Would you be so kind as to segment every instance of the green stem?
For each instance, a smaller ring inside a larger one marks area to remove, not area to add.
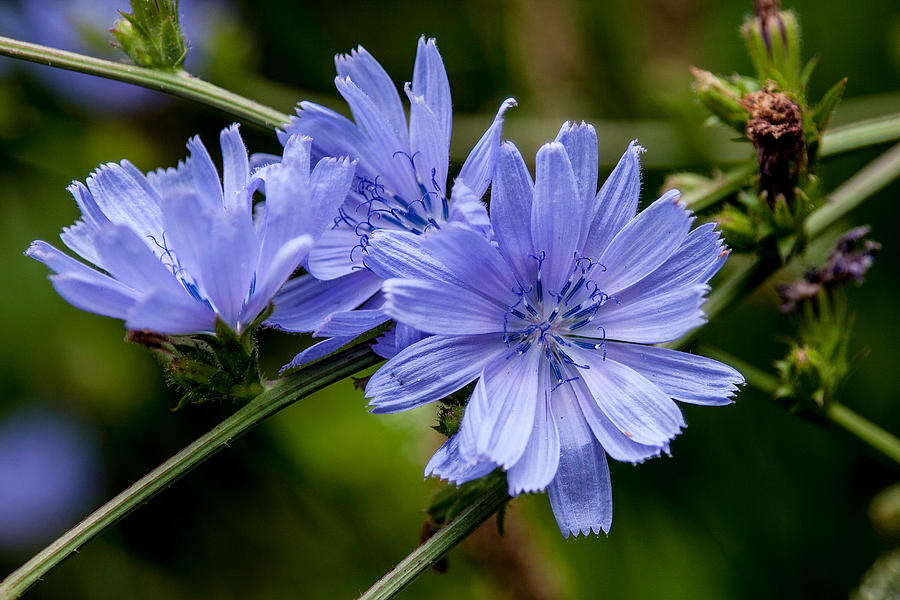
[[[224,111],[238,119],[270,129],[279,128],[290,120],[289,115],[221,88],[191,75],[184,71],[168,71],[152,69],[101,59],[4,37],[0,37],[0,54],[45,65],[89,74],[134,84],[202,103]]]
[[[380,579],[368,590],[360,596],[358,600],[385,600],[393,597],[403,589],[418,576],[433,565],[450,550],[499,510],[510,498],[507,491],[507,482],[504,478],[483,494],[445,526],[424,542]]]
[[[897,140],[900,136],[900,114],[894,114],[874,119],[862,121],[849,125],[829,130],[823,135],[819,153],[821,157],[830,156],[878,144]]]
[[[831,401],[822,408],[812,408],[791,412],[819,423],[824,419],[828,423],[839,427],[893,462],[895,466],[900,466],[900,439],[839,403]],[[732,366],[744,375],[747,384],[766,394],[774,396],[780,386],[778,379],[770,374],[720,349],[702,345],[698,350],[703,354],[724,362]],[[784,407],[790,409],[797,405],[780,403]]]
[[[211,456],[229,445],[232,441],[266,418],[308,395],[361,370],[374,365],[383,360],[370,350],[368,343],[348,349],[332,357],[326,362],[316,363],[276,382],[267,390],[239,409],[233,414],[105,504],[32,558],[0,583],[0,600],[17,598],[46,573],[83,545],[180,478]]]
[[[871,163],[847,180],[830,194],[825,204],[808,217],[804,225],[807,236],[811,239],[816,237],[842,217],[857,206],[867,197],[879,191],[890,183],[900,175],[900,144],[894,146]]]
[[[837,425],[857,438],[863,441],[886,457],[892,460],[896,465],[900,465],[900,439],[841,404],[836,402],[829,402],[823,410],[824,416],[832,423]]]
[[[693,210],[699,212],[713,205],[741,188],[747,180],[757,172],[757,165],[755,161],[749,161],[722,174],[696,190],[684,194],[682,200]]]

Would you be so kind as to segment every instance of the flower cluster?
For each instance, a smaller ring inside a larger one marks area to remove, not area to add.
[[[395,325],[373,348],[389,360],[369,381],[366,391],[374,413],[391,413],[437,401],[475,382],[458,431],[436,452],[425,472],[460,484],[503,468],[511,495],[546,490],[563,535],[608,531],[613,511],[607,456],[634,464],[665,452],[686,424],[675,401],[706,405],[726,405],[744,379],[734,369],[713,360],[652,345],[674,340],[705,320],[701,308],[711,279],[729,254],[712,223],[692,229],[693,217],[672,190],[638,214],[641,147],[633,142],[598,192],[598,141],[591,125],[564,124],[556,139],[538,150],[534,180],[514,144],[501,141],[503,114],[515,101],[506,100],[450,185],[448,181],[452,113],[449,80],[433,39],[419,41],[412,81],[404,87],[410,105],[408,123],[398,90],[380,64],[362,48],[337,57],[336,87],[350,107],[354,121],[307,101],[280,135],[283,156],[248,155],[235,125],[222,132],[223,177],[198,138],[187,143],[192,155],[177,167],[144,175],[127,161],[105,165],[71,189],[83,217],[62,233],[63,242],[96,269],[42,242],[34,242],[27,254],[51,267],[55,289],[76,307],[125,320],[127,328],[173,335],[252,331],[256,324],[328,338],[296,356],[288,367],[318,359],[392,319]],[[490,215],[481,200],[491,185]],[[307,273],[289,280],[301,265]]]

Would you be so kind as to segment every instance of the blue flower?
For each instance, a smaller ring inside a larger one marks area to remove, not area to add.
[[[637,215],[641,148],[633,143],[597,194],[597,141],[593,126],[564,124],[555,142],[544,145],[537,154],[535,182],[513,143],[503,143],[492,185],[491,214],[495,245],[469,230],[448,227],[444,235],[424,238],[398,232],[376,232],[366,263],[385,279],[385,311],[398,322],[432,335],[400,351],[371,378],[366,391],[373,413],[392,413],[434,401],[477,381],[458,432],[437,451],[425,472],[459,483],[484,475],[499,466],[507,471],[510,495],[546,490],[563,535],[608,531],[613,514],[607,456],[634,464],[664,452],[686,424],[674,400],[703,405],[725,405],[744,379],[733,368],[703,357],[649,345],[673,340],[705,321],[701,306],[708,289],[706,283],[722,265],[728,253],[712,223],[691,230],[693,215],[680,204],[678,191],[670,191]]]
[[[187,143],[191,156],[176,167],[143,174],[127,161],[102,165],[84,183],[74,182],[69,188],[83,215],[73,226],[64,229],[61,238],[68,247],[97,268],[90,267],[42,241],[34,241],[26,254],[44,263],[56,273],[50,278],[59,294],[80,309],[125,320],[127,328],[175,335],[213,332],[217,317],[239,333],[254,321],[307,254],[315,238],[331,223],[330,218],[352,183],[355,164],[348,159],[322,159],[310,173],[311,140],[295,136],[287,140],[282,163],[266,171],[266,202],[253,207],[252,194],[261,181],[251,175],[247,152],[236,124],[220,133],[225,172],[222,180],[204,145],[196,136]]]
[[[434,233],[453,222],[488,235],[491,225],[481,198],[489,185],[499,147],[503,113],[516,103],[510,98],[503,103],[495,119],[468,156],[449,194],[447,188],[452,113],[449,80],[434,40],[419,39],[412,82],[406,84],[405,91],[410,103],[409,125],[397,89],[381,65],[362,46],[348,55],[338,55],[335,60],[337,68],[336,87],[349,105],[356,123],[329,109],[310,102],[301,102],[296,116],[281,135],[283,141],[292,133],[312,136],[314,157],[351,155],[359,161],[354,188],[334,215],[333,225],[311,251],[306,267],[311,274],[289,282],[277,299],[275,312],[267,324],[290,332],[313,332],[314,336],[329,338],[296,357],[289,367],[321,357],[389,319],[382,309],[381,279],[363,267],[369,240],[376,230],[406,231],[417,235]],[[423,336],[402,326],[378,344],[375,350],[388,357],[400,346]]]

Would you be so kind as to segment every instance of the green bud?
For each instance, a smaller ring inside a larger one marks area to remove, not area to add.
[[[694,91],[698,99],[724,124],[743,134],[749,117],[748,109],[742,105],[741,100],[744,93],[740,87],[718,77],[712,73],[695,67],[689,67],[694,79]]]
[[[186,43],[178,21],[178,0],[131,0],[132,14],[120,12],[121,17],[110,31],[116,39],[116,45],[122,49],[136,65],[149,68],[175,70],[182,68],[187,51]]]
[[[750,252],[754,250],[760,238],[759,228],[750,216],[735,206],[727,205],[720,212],[713,216],[713,220],[717,223],[730,247],[737,252]]]
[[[745,21],[742,31],[747,50],[753,63],[760,81],[773,80],[786,89],[802,94],[801,60],[801,29],[795,14],[791,11],[779,11],[776,2],[759,2],[754,16]]]

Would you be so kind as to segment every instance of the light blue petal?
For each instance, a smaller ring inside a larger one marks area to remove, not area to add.
[[[77,308],[93,313],[121,319],[125,319],[129,311],[136,304],[136,294],[112,279],[89,276],[79,273],[70,272],[65,274],[51,276],[50,279],[55,289],[64,299]]]
[[[322,158],[314,168],[310,177],[311,195],[311,203],[299,210],[302,220],[302,231],[315,239],[319,238],[325,230],[333,225],[335,216],[351,189],[354,179],[357,162],[346,157],[340,158],[329,158]]]
[[[542,146],[537,153],[536,164],[536,174],[531,219],[532,241],[538,256],[544,257],[540,273],[545,290],[559,290],[572,273],[574,257],[579,241],[582,217],[578,211],[579,199],[574,173],[564,146],[556,141]]]
[[[58,275],[71,276],[87,283],[92,283],[98,288],[105,290],[110,290],[117,296],[127,297],[133,299],[137,297],[135,291],[122,283],[67,255],[46,242],[37,239],[30,245],[25,254],[31,258],[43,263]]]
[[[185,300],[192,300],[185,289],[178,281],[173,273],[174,265],[167,267],[147,247],[145,243],[128,226],[110,224],[100,229],[94,237],[103,268],[118,281],[141,293],[148,293],[155,290],[175,296],[183,296]]]
[[[247,150],[241,137],[238,124],[234,124],[220,132],[220,142],[223,156],[224,176],[223,183],[224,201],[227,210],[234,211],[249,212],[251,206],[250,197],[246,189],[249,179],[250,168]]]
[[[112,223],[126,225],[142,236],[151,236],[159,241],[163,230],[163,218],[161,209],[154,198],[147,195],[140,182],[136,181],[121,165],[109,163],[98,168],[86,181],[87,185],[97,205]],[[152,246],[153,242],[148,237],[147,242],[148,246]]]
[[[425,468],[425,477],[432,475],[459,484],[480,478],[492,472],[498,466],[490,461],[482,461],[470,462],[460,457],[458,449],[458,436],[451,436],[435,453]]]
[[[491,237],[491,223],[487,208],[478,196],[468,188],[462,180],[457,178],[454,183],[451,194],[450,211],[447,221],[452,224],[461,224],[477,232],[486,239]]]
[[[425,237],[408,232],[380,230],[373,233],[368,239],[369,244],[365,258],[365,264],[377,275],[382,278],[421,279],[451,283],[462,287],[467,286],[466,282],[453,275],[425,246]]]
[[[243,304],[248,298],[258,256],[255,236],[252,223],[247,215],[226,214],[221,211],[208,211],[203,208],[205,203],[195,195],[170,199],[166,212],[166,230],[170,248],[178,258],[180,265],[198,284],[203,296],[210,301],[217,314],[228,324],[237,330]]]
[[[388,321],[390,317],[383,311],[378,309],[358,309],[356,310],[332,314],[314,333],[314,337],[341,337],[348,336],[352,338],[362,334]]]
[[[662,446],[677,436],[685,425],[681,412],[675,403],[653,383],[634,370],[609,358],[603,359],[601,353],[572,348],[570,353],[576,361],[589,367],[578,372],[591,396],[612,424],[634,442],[652,446]]]
[[[506,141],[501,145],[495,174],[492,182],[490,215],[494,233],[501,252],[506,260],[514,269],[519,282],[533,282],[536,271],[537,262],[529,256],[536,254],[531,240],[531,217],[533,190],[534,186],[528,168],[514,143]]]
[[[361,45],[356,50],[351,50],[350,54],[338,54],[335,58],[335,63],[338,75],[344,77],[349,76],[372,100],[379,110],[382,116],[401,137],[407,137],[407,128],[406,119],[400,97],[394,84],[390,77],[377,60]]]
[[[321,281],[308,274],[288,281],[274,299],[275,308],[265,325],[293,332],[305,332],[312,331],[319,327],[331,314],[351,310],[363,303],[380,289],[381,280],[367,271],[358,271],[344,277],[327,281]]]
[[[188,163],[189,161],[179,161],[178,166],[160,169],[147,173],[146,180],[156,192],[160,198],[165,198],[172,195],[182,195],[196,192],[194,184],[193,173],[191,168]]]
[[[442,138],[449,142],[452,125],[452,103],[449,82],[443,62],[433,38],[425,39],[423,35],[418,42],[417,54],[415,62],[411,90],[414,95],[423,97],[425,102],[438,121],[440,130],[443,134]]]
[[[351,342],[355,336],[345,336],[326,339],[311,346],[294,357],[291,362],[283,366],[280,370],[280,374],[289,369],[300,367],[325,357]]]
[[[64,227],[60,235],[60,238],[66,246],[75,252],[80,256],[93,264],[98,265],[101,261],[100,257],[94,244],[94,236],[99,228],[96,226],[82,219],[77,221],[72,225],[68,227]]]
[[[594,399],[593,394],[582,379],[561,386],[555,393],[555,397],[559,399],[554,406],[556,413],[560,403],[571,402],[576,403],[584,420],[588,425],[599,443],[611,457],[617,460],[636,464],[657,456],[668,449],[668,444],[654,445],[646,445],[634,441],[613,424],[601,409],[599,403]]]
[[[537,349],[523,354],[491,361],[485,367],[485,394],[487,405],[484,410],[482,421],[474,425],[477,431],[476,447],[480,458],[491,460],[507,470],[521,458],[533,430],[536,409],[546,392],[539,375],[539,367],[543,357]]]
[[[702,356],[657,347],[609,342],[607,346],[608,357],[629,366],[659,387],[665,394],[679,401],[695,404],[718,406],[733,403],[730,399],[738,390],[738,386],[744,384],[744,378],[739,372],[727,365]]]
[[[214,333],[216,314],[204,303],[160,290],[151,293],[140,301],[127,315],[126,328],[136,330],[148,330],[163,334],[174,335],[197,333]]]
[[[506,349],[495,334],[473,336],[431,336],[406,348],[380,368],[371,378],[366,389],[366,397],[371,399],[369,406],[373,413],[391,413],[409,409],[443,398],[465,386],[478,376],[485,364],[504,353]]]
[[[478,377],[471,396],[465,408],[456,437],[458,441],[457,451],[464,461],[471,463],[486,459],[482,454],[478,445],[478,441],[480,434],[480,429],[489,410],[489,403],[486,390],[484,371],[482,370]]]
[[[350,107],[357,125],[367,139],[364,147],[373,161],[375,169],[371,174],[380,176],[386,185],[405,197],[418,198],[421,193],[407,158],[396,153],[400,152],[410,155],[409,140],[401,137],[381,116],[377,108],[369,97],[350,79],[338,77],[335,81],[338,91],[345,99]]]
[[[677,288],[654,295],[650,294],[636,300],[619,304],[609,300],[601,309],[595,320],[602,328],[578,330],[584,335],[597,338],[639,343],[663,343],[677,339],[693,328],[703,324],[706,318],[701,308],[709,287],[703,284],[697,284],[690,286]]]
[[[410,147],[418,180],[425,188],[425,193],[437,195],[430,203],[434,208],[441,203],[433,201],[437,198],[447,196],[446,184],[449,161],[449,131],[445,131],[439,118],[429,106],[424,96],[414,94],[409,84],[404,88],[410,102]],[[422,197],[424,192],[420,192],[415,198]],[[432,210],[435,217],[440,212]]]
[[[321,280],[330,280],[346,276],[359,270],[365,260],[368,265],[368,256],[363,245],[363,240],[350,227],[340,222],[337,226],[326,230],[316,242],[310,253],[307,266],[310,273]]]
[[[480,233],[458,226],[449,225],[425,237],[421,246],[434,257],[448,274],[456,280],[467,283],[467,288],[477,293],[483,297],[496,299],[500,304],[507,306],[515,301],[515,294],[511,289],[517,284],[508,266],[494,247]]]
[[[546,399],[540,401],[535,414],[534,427],[527,445],[521,457],[509,470],[507,475],[510,495],[514,496],[525,491],[529,493],[541,491],[548,486],[555,477],[560,458],[560,439],[557,425],[552,412],[549,395]]]
[[[262,264],[257,268],[255,284],[251,284],[253,291],[248,301],[242,309],[239,327],[252,323],[261,312],[266,308],[273,297],[298,267],[302,260],[307,256],[312,245],[312,238],[307,235],[302,235],[284,243],[269,263]]]
[[[454,335],[469,335],[496,332],[498,341],[502,336],[505,308],[461,287],[443,282],[423,280],[392,279],[384,281],[382,288],[386,298],[385,311],[398,322],[428,333]]]
[[[517,105],[515,99],[509,97],[501,105],[491,125],[485,132],[469,154],[460,171],[457,181],[462,180],[478,199],[482,197],[487,190],[493,176],[499,152],[501,139],[504,113],[510,108]]]
[[[378,338],[372,346],[373,351],[380,356],[386,359],[392,358],[403,349],[423,339],[429,335],[411,327],[401,324],[396,324],[394,327]]]
[[[199,136],[194,136],[186,143],[190,153],[190,157],[186,162],[190,169],[196,191],[206,210],[211,210],[221,207],[224,201],[221,181],[217,169]]]
[[[593,126],[582,122],[579,126],[574,123],[567,122],[562,125],[555,141],[562,143],[565,148],[571,162],[579,193],[579,200],[574,218],[581,220],[582,226],[577,248],[582,248],[589,230],[594,207],[594,198],[597,190],[598,162],[598,145],[596,133]]]
[[[582,254],[592,259],[596,260],[617,234],[637,213],[641,184],[641,175],[639,158],[644,149],[632,141],[613,171],[602,186],[596,197],[593,216]]]
[[[83,216],[84,221],[94,227],[98,227],[110,221],[98,205],[90,191],[84,184],[79,181],[75,181],[66,188],[75,200]]]
[[[551,507],[563,536],[608,532],[612,521],[612,498],[610,477],[604,450],[595,440],[576,403],[570,397],[554,404],[554,414],[558,426],[560,441],[560,458],[555,477],[547,489]]]
[[[603,273],[595,273],[595,278],[602,291],[613,296],[650,274],[672,256],[682,244],[690,228],[694,216],[679,203],[680,195],[676,190],[667,193],[644,210],[624,227],[601,254],[598,260],[607,269]]]
[[[375,167],[379,162],[373,156],[366,137],[352,121],[332,110],[311,102],[301,102],[297,109],[298,117],[293,117],[283,132],[278,132],[279,139],[284,145],[292,135],[307,136],[314,138],[313,158],[348,156],[360,159],[360,169],[366,173],[379,173]]]

